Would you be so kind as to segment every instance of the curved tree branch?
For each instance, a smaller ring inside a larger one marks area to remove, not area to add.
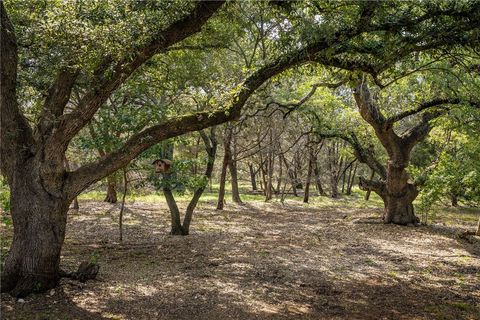
[[[208,20],[224,3],[224,1],[199,1],[191,13],[172,24],[151,38],[151,40],[142,47],[134,49],[130,52],[113,66],[113,70],[111,75],[106,76],[105,72],[113,62],[110,57],[106,57],[102,62],[97,69],[96,83],[94,83],[92,88],[87,92],[79,102],[78,107],[72,112],[59,118],[59,122],[54,134],[50,137],[50,141],[57,149],[60,144],[61,148],[66,148],[69,142],[91,119],[99,108],[118,87],[130,77],[132,73],[136,70],[154,55],[166,50],[173,45],[200,31],[201,28]]]
[[[399,121],[405,118],[419,113],[425,110],[430,108],[435,107],[446,104],[457,104],[461,102],[462,101],[458,98],[437,98],[429,101],[425,101],[415,108],[402,112],[387,119],[386,120],[387,123],[394,123]]]

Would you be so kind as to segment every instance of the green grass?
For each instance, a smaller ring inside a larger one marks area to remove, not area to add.
[[[480,216],[480,208],[464,207],[458,206],[460,207],[435,207],[435,213],[432,217],[431,221],[436,223],[455,224],[461,222],[469,224],[476,225]]]
[[[368,202],[364,200],[365,192],[354,186],[352,191],[352,195],[342,195],[337,199],[333,199],[328,196],[318,196],[316,190],[312,190],[309,203],[304,205],[302,196],[296,197],[289,195],[286,196],[286,201],[296,203],[301,206],[322,208],[337,207],[362,209],[377,208],[383,208],[383,202],[381,198],[373,192]],[[480,208],[459,207],[455,208],[451,207],[442,207],[440,206],[435,208],[435,215],[431,215],[429,219],[429,223],[442,223],[446,225],[455,225],[462,224],[475,227],[480,215]],[[140,191],[135,190],[127,195],[127,202],[137,201],[151,203],[166,202],[162,192]],[[251,194],[251,187],[248,182],[242,181],[239,183],[242,200],[247,203],[253,201],[264,201],[265,197],[261,194]],[[218,189],[219,185],[214,183],[210,192],[210,187],[205,191],[200,200],[200,204],[211,203],[216,203],[218,196]],[[95,200],[100,201],[104,199],[106,193],[102,190],[94,190],[80,195],[78,199],[87,200]],[[180,193],[174,194],[178,202],[189,202],[192,196],[191,192]],[[227,203],[231,203],[231,191],[230,184],[227,182],[225,199]],[[274,196],[270,203],[280,203],[280,195]],[[122,196],[119,192],[119,200]],[[419,211],[416,215],[420,215]]]

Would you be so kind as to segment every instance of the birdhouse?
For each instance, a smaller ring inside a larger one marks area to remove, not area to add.
[[[172,161],[167,159],[157,159],[152,163],[154,166],[156,174],[157,173],[163,173],[161,174],[169,173],[171,169]]]

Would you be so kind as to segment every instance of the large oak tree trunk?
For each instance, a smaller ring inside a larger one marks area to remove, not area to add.
[[[407,111],[388,118],[383,115],[375,103],[364,80],[355,87],[354,96],[361,115],[374,129],[377,136],[387,152],[388,158],[387,169],[375,170],[381,175],[382,181],[365,181],[361,178],[360,185],[365,191],[371,189],[381,196],[384,201],[385,209],[384,222],[406,225],[419,222],[414,213],[413,201],[419,193],[414,183],[408,183],[409,177],[406,170],[410,160],[410,153],[415,145],[426,138],[431,129],[430,121],[441,115],[441,111],[424,112],[419,122],[401,134],[396,134],[393,124],[417,112]],[[428,102],[425,106],[437,106],[448,102],[448,100],[436,100]],[[361,162],[366,160],[362,152],[358,152],[357,157]],[[369,162],[369,166],[374,170],[379,167]],[[418,112],[425,109],[420,108]]]
[[[61,248],[64,241],[67,213],[70,201],[64,198],[54,196],[46,191],[40,184],[38,180],[30,179],[28,173],[17,173],[15,181],[11,186],[11,211],[14,229],[14,236],[10,251],[6,259],[1,278],[1,292],[9,292],[13,295],[19,297],[25,296],[32,292],[38,292],[47,290],[56,286],[60,277],[59,270]]]
[[[390,223],[401,224],[403,225],[416,223],[417,219],[414,213],[413,202],[418,194],[416,187],[412,184],[407,182],[409,177],[404,166],[397,166],[393,161],[389,161],[387,169],[386,193],[385,204],[385,210],[384,223]]]

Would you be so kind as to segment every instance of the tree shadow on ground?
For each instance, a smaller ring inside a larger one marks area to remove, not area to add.
[[[51,314],[75,315],[71,319],[95,319],[99,317],[118,319],[418,319],[477,319],[480,298],[480,285],[477,273],[480,262],[468,249],[447,234],[428,229],[374,224],[354,224],[355,219],[367,217],[380,210],[345,208],[324,209],[289,203],[285,205],[257,202],[236,206],[229,206],[222,212],[215,211],[213,204],[201,205],[194,218],[193,231],[190,236],[168,236],[168,217],[166,208],[156,205],[137,203],[128,206],[133,212],[127,216],[128,240],[120,244],[114,241],[117,230],[115,213],[105,214],[109,207],[105,205],[93,206],[90,216],[77,216],[69,220],[68,238],[63,253],[63,264],[76,266],[94,251],[101,266],[98,281],[88,282],[79,290],[66,290],[65,297],[54,304],[46,296],[41,298]]]

